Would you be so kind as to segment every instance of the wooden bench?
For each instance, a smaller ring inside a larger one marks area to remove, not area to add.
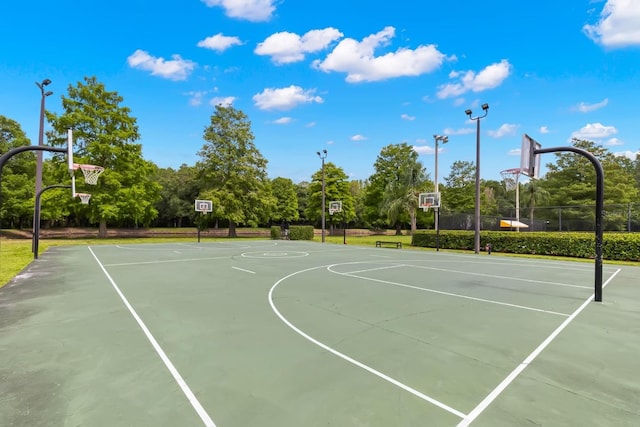
[[[378,240],[380,241],[376,241],[376,247],[391,246],[395,246],[397,249],[401,249],[402,247],[402,243],[397,241],[382,241]]]

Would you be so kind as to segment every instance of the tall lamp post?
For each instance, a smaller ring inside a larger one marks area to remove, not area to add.
[[[439,194],[438,173],[438,142],[442,142],[444,144],[448,142],[448,136],[434,135],[435,145],[435,192]],[[436,251],[439,251],[439,207],[435,209],[435,218],[434,220],[436,232]]]
[[[476,121],[477,126],[476,133],[476,163],[475,186],[475,243],[474,245],[476,254],[479,254],[480,248],[480,120],[488,115],[489,106],[486,102],[481,107],[484,113],[484,114],[480,116],[472,117],[472,110],[468,108],[465,112],[469,117],[470,120]]]
[[[52,83],[50,79],[45,79],[41,82],[34,83],[40,88],[41,94],[40,117],[39,125],[38,146],[43,146],[44,126],[45,100],[46,98],[54,93],[50,91],[45,91],[45,87]],[[36,202],[37,204],[38,195],[42,188],[43,151],[37,151],[35,184],[35,194]],[[34,233],[36,229],[35,221],[39,220],[37,219],[34,211]]]
[[[321,217],[322,229],[322,235],[321,239],[323,244],[325,241],[325,159],[327,156],[327,151],[325,148],[322,152],[318,151],[317,154],[322,162],[322,213]]]

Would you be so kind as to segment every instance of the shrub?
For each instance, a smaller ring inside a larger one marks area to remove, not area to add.
[[[522,254],[531,254],[586,258],[595,258],[595,233],[581,232],[530,232],[480,231],[480,246],[482,251],[490,242],[493,251],[500,252]],[[625,261],[640,261],[640,233],[603,233],[603,259]],[[475,235],[474,231],[441,230],[439,234],[439,248],[470,250],[475,249]],[[436,247],[436,233],[433,229],[415,232],[412,239],[412,246],[429,247]]]

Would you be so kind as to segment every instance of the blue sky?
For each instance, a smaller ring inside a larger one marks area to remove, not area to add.
[[[415,147],[432,180],[434,176],[434,134],[448,135],[449,143],[439,145],[439,179],[442,184],[454,160],[476,161],[476,125],[464,114],[467,108],[481,114],[480,104],[489,103],[488,116],[481,121],[481,177],[501,180],[500,170],[518,168],[522,133],[527,133],[546,147],[568,145],[572,136],[594,141],[617,153],[635,158],[640,149],[640,121],[637,116],[640,85],[640,0],[540,0],[532,3],[509,0],[466,1],[290,0],[116,0],[97,2],[35,0],[3,4],[3,24],[0,28],[0,114],[19,122],[33,143],[37,143],[40,91],[34,83],[51,78],[47,109],[61,113],[61,96],[85,76],[94,76],[110,90],[119,92],[139,124],[144,156],[163,168],[196,163],[204,131],[216,104],[230,104],[246,113],[252,124],[256,146],[267,160],[269,177],[290,177],[295,183],[309,179],[322,163],[315,152],[326,148],[328,160],[342,168],[353,179],[366,179],[374,172],[373,165],[383,146],[405,142]],[[547,153],[541,163],[553,161],[553,156]]]

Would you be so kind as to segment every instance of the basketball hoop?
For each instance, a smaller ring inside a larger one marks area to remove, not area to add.
[[[516,189],[518,184],[520,174],[522,173],[522,169],[518,168],[513,168],[511,169],[504,170],[500,172],[503,179],[503,182],[507,191],[512,191]]]
[[[84,178],[86,183],[92,185],[96,185],[99,177],[104,171],[104,167],[86,164],[74,164],[72,169],[79,169],[83,172]]]
[[[336,213],[342,212],[342,201],[332,201],[330,202],[329,203],[329,208],[328,210],[330,215],[334,215]]]
[[[440,192],[433,192],[431,193],[420,193],[418,199],[418,206],[425,212],[432,208],[440,208]]]
[[[424,212],[426,212],[431,208],[432,204],[432,202],[423,202],[420,207],[422,208]]]
[[[80,198],[81,199],[81,203],[86,205],[89,204],[89,201],[91,197],[91,194],[87,193],[76,193],[76,196]]]

